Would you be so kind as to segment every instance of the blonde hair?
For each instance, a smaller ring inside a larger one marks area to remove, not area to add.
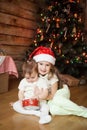
[[[55,73],[56,75],[59,79],[59,71],[55,66],[51,64],[51,68],[49,73],[48,74],[48,80],[50,80],[53,76]]]
[[[61,74],[57,67],[51,64],[51,68],[49,73],[48,74],[48,80],[50,80],[55,74],[59,80],[58,83],[58,88],[62,88],[64,83],[66,82],[62,81],[61,76]]]

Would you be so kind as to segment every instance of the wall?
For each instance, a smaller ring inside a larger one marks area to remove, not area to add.
[[[8,55],[12,56],[16,64],[19,73],[20,75],[21,69],[21,65],[22,65],[25,54],[26,51],[31,43],[32,43],[35,31],[37,26],[36,22],[37,12],[37,5],[34,0],[0,0],[0,49],[1,49]]]

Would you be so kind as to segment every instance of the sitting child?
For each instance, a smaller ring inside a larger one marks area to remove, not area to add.
[[[37,64],[34,60],[30,60],[28,61],[23,64],[22,71],[23,69],[23,74],[24,78],[20,81],[18,88],[19,90],[18,95],[19,101],[17,101],[14,103],[13,104],[13,109],[18,112],[23,114],[27,114],[40,116],[40,118],[39,123],[41,124],[45,124],[50,122],[51,120],[51,116],[49,114],[49,108],[46,100],[44,99],[47,97],[48,93],[48,83],[47,83],[48,81],[41,77],[38,77],[38,69]],[[41,109],[39,110],[37,112],[37,109]]]

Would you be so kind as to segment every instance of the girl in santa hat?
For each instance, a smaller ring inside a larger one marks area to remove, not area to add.
[[[52,50],[50,49],[52,48],[49,48],[41,46],[37,48],[31,53],[31,55],[29,57],[34,59],[37,63],[38,65],[39,76],[44,78],[44,79],[48,80],[49,85],[48,88],[49,93],[46,99],[47,101],[48,99],[48,104],[50,108],[50,113],[53,115],[72,115],[81,116],[87,118],[87,108],[86,108],[82,106],[80,106],[70,100],[70,91],[67,85],[68,84],[63,84],[63,87],[62,88],[58,90],[58,84],[59,80],[58,73],[56,70],[57,70],[55,67],[55,63],[56,59]]]

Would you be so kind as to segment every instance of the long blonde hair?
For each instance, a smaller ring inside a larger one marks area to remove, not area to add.
[[[55,75],[56,75],[59,81],[58,82],[58,88],[62,88],[64,83],[65,83],[61,78],[61,74],[57,67],[51,64],[51,68],[49,73],[48,74],[48,80],[49,80]]]

